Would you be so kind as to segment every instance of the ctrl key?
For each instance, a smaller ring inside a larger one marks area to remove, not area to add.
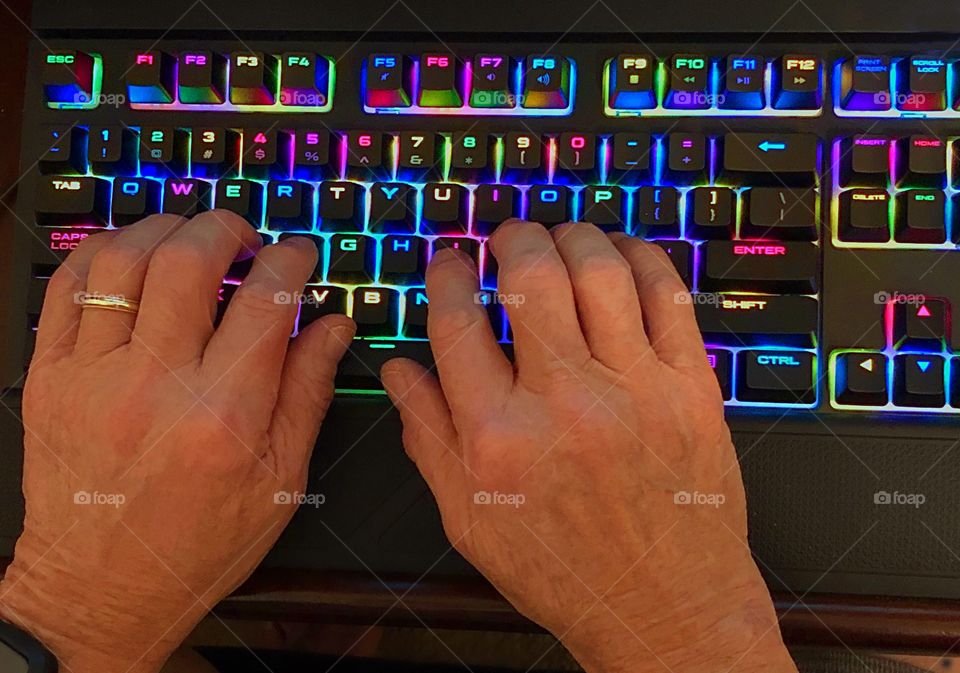
[[[816,400],[816,392],[814,386],[815,363],[813,354],[802,351],[748,350],[740,352],[738,360],[737,398],[741,401],[780,404],[805,405],[813,404]]]

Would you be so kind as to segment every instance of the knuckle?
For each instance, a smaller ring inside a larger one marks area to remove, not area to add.
[[[428,312],[428,331],[432,340],[443,342],[461,339],[464,333],[481,325],[486,319],[486,314],[477,306],[461,306],[445,310]]]
[[[566,268],[557,257],[538,250],[528,250],[517,254],[507,260],[500,268],[504,286],[532,285],[538,287],[555,288],[567,278]]]
[[[186,239],[175,239],[166,241],[158,247],[151,261],[151,265],[155,265],[164,271],[177,272],[185,268],[199,267],[205,265],[208,260],[205,251],[196,242]]]
[[[195,226],[211,226],[220,227],[235,235],[240,236],[248,234],[254,230],[252,226],[246,219],[230,210],[216,208],[197,215],[191,219],[191,223]]]
[[[118,238],[97,252],[93,258],[92,267],[102,269],[112,273],[126,271],[145,261],[145,251],[140,247]]]
[[[583,281],[595,287],[618,286],[630,279],[631,270],[628,264],[622,257],[611,255],[587,255],[577,262],[579,267],[578,274]]]
[[[231,308],[236,307],[245,314],[258,314],[289,310],[296,310],[296,303],[287,300],[286,295],[283,301],[278,300],[278,294],[284,293],[285,295],[292,294],[273,284],[259,281],[254,281],[242,284],[230,303]]]

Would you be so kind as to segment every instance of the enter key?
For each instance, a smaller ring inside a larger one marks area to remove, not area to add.
[[[812,243],[801,242],[721,241],[710,241],[701,245],[700,289],[712,291],[745,291],[787,294],[815,294],[818,287],[818,247]]]

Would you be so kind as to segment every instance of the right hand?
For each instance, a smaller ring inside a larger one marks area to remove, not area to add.
[[[782,643],[773,606],[746,544],[746,510],[742,484],[716,380],[708,364],[686,289],[661,249],[621,234],[608,236],[590,224],[568,224],[549,231],[536,224],[509,220],[489,241],[499,265],[499,286],[514,333],[516,368],[505,358],[491,330],[484,307],[476,302],[477,270],[466,256],[450,250],[438,253],[428,270],[429,332],[440,381],[408,359],[390,361],[382,371],[384,385],[403,417],[405,446],[436,496],[448,538],[520,611],[555,634],[588,671],[646,673],[663,671],[796,673]],[[708,504],[687,503],[683,493],[702,494]]]

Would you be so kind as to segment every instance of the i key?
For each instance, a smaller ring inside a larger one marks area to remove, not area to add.
[[[520,197],[519,191],[511,185],[493,184],[481,184],[474,190],[474,219],[473,234],[481,236],[488,236],[503,222],[508,219],[519,215]]]

